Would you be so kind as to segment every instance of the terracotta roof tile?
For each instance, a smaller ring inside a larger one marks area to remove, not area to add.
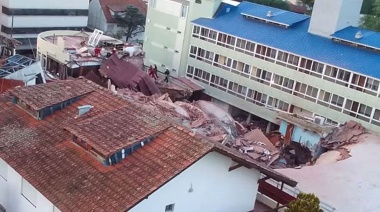
[[[130,5],[135,7],[138,8],[141,14],[146,15],[147,11],[147,4],[142,0],[99,0],[101,7],[107,21],[107,23],[116,23],[115,18],[114,20],[111,14],[110,9],[119,10],[122,8],[126,9],[125,8]]]
[[[152,115],[133,106],[129,105],[128,106],[108,112],[98,116],[92,117],[66,127],[67,130],[94,148],[104,156],[108,156],[121,149],[155,135],[171,126],[169,122],[164,121]]]
[[[46,117],[42,120],[37,120],[20,108],[10,102],[9,96],[0,94],[0,157],[5,161],[37,189],[50,201],[62,211],[125,211],[129,209],[211,151],[217,151],[230,156],[248,166],[257,168],[275,177],[281,177],[290,182],[294,182],[267,168],[262,167],[239,153],[220,145],[195,138],[186,131],[173,127],[166,128],[151,142],[138,149],[119,163],[111,166],[104,166],[82,148],[72,143],[70,133],[63,129],[72,126],[81,127],[84,131],[87,126],[89,131],[80,135],[87,137],[98,136],[103,139],[105,135],[96,128],[104,122],[108,115],[113,120],[117,120],[113,129],[107,125],[106,130],[112,132],[118,129],[128,131],[121,136],[127,136],[135,132],[137,127],[141,127],[142,131],[149,130],[153,133],[168,126],[164,120],[158,129],[149,129],[152,124],[147,122],[149,115],[118,97],[105,90],[92,86],[96,89],[86,94],[76,102]],[[89,90],[93,84],[83,80],[69,80],[53,85],[47,84],[37,87],[26,87],[25,92],[31,94],[37,91],[48,93],[50,88],[54,91],[57,87],[76,85],[77,88],[83,88]],[[86,114],[76,119],[77,106],[88,104],[95,107]],[[52,92],[51,97],[55,99],[63,99],[60,92]],[[114,117],[116,115],[125,116],[125,118]],[[147,123],[145,126],[141,126],[139,122]],[[96,145],[100,141],[93,140]],[[129,108],[130,114],[126,113]],[[116,142],[120,141],[110,139]]]
[[[14,88],[18,86],[23,86],[26,84],[22,81],[9,79],[0,78],[0,94],[1,94],[8,90],[12,88]]]
[[[28,87],[18,87],[14,89],[10,90],[10,93],[30,106],[35,110],[39,110],[52,105],[86,94],[95,90],[94,84],[90,83],[82,83],[84,82],[74,80],[69,83],[60,81],[59,82],[44,84]]]

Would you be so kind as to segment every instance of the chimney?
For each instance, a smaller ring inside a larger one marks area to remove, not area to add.
[[[90,111],[91,108],[92,110],[93,106],[91,105],[85,105],[83,106],[79,106],[78,109],[79,113],[77,117],[79,117]]]
[[[272,17],[273,15],[272,11],[270,10],[268,11],[266,16],[268,17]]]
[[[309,33],[325,37],[329,37],[336,32],[349,26],[353,26],[355,27],[359,25],[360,17],[360,11],[362,6],[363,0],[315,0],[312,13],[309,27],[308,31]]]

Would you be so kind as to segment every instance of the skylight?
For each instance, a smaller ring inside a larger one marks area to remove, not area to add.
[[[356,27],[348,27],[346,28],[341,30],[331,35],[333,41],[335,41],[363,48],[380,52],[380,33],[375,32],[370,30],[360,29]]]
[[[248,8],[245,8],[241,13],[244,17],[256,20],[263,21],[261,22],[269,23],[287,28],[288,27],[292,25],[300,22],[309,18],[309,16],[292,12],[275,8],[254,4],[256,5]]]

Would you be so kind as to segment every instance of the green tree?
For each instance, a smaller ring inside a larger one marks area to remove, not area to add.
[[[133,35],[144,31],[145,27],[145,21],[146,17],[143,14],[139,13],[139,9],[135,7],[131,6],[128,6],[125,10],[125,11],[115,14],[114,18],[117,22],[118,26],[122,27],[123,30],[126,37],[126,41],[128,41]]]
[[[308,7],[308,11],[309,9],[311,13],[314,4],[314,0],[301,0],[302,3]]]
[[[300,193],[299,195],[298,193],[297,199],[290,203],[285,211],[286,212],[323,212],[323,211],[319,206],[320,203],[319,198],[314,195],[315,194],[310,194]]]
[[[363,28],[376,31],[380,31],[380,0],[374,0],[374,2],[372,8],[371,14],[363,15],[363,18],[362,16],[361,21],[360,26]]]
[[[376,0],[363,0],[363,2],[361,10],[361,14],[372,14],[373,8],[372,8],[375,1]],[[313,8],[314,2],[316,0],[301,0],[302,3],[307,6],[311,14],[311,12]]]
[[[363,0],[363,2],[361,10],[361,14],[369,14],[369,15],[373,14],[373,5],[375,2],[375,0]]]
[[[282,0],[246,0],[250,2],[259,4],[268,6],[281,9],[285,10],[289,10],[289,6],[287,2]]]

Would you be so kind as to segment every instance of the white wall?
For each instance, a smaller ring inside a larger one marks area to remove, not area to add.
[[[107,25],[105,17],[100,4],[99,1],[100,0],[92,0],[89,5],[88,25],[90,28],[97,29],[104,31],[108,30],[107,29]]]
[[[4,175],[4,163],[6,166],[5,170],[6,172],[6,176],[0,177],[0,202],[5,208],[7,212],[57,212],[59,211],[49,200],[44,197],[41,193],[37,192],[36,201],[36,206],[32,205],[25,197],[21,195],[22,183],[22,177],[12,168],[8,165],[0,158],[0,164],[2,167],[1,171]]]
[[[88,20],[87,16],[14,16],[13,23],[14,28],[22,28],[43,27],[83,27],[87,26],[87,22]],[[10,22],[10,27],[11,25],[11,17],[7,17]]]
[[[314,4],[309,29],[310,33],[319,35],[327,37],[336,32],[340,30],[349,26],[358,26],[360,18],[360,12],[363,0],[316,0]]]
[[[211,152],[198,161],[172,180],[170,181],[143,201],[130,210],[130,212],[161,212],[165,211],[165,206],[171,204],[175,203],[174,212],[245,212],[253,209],[258,187],[257,182],[260,176],[260,172],[254,169],[249,169],[241,167],[230,172],[228,170],[233,163],[231,159],[225,156],[215,152]],[[192,184],[193,192],[187,192]]]
[[[46,82],[44,76],[45,76],[42,69],[41,64],[39,61],[35,63],[16,72],[9,75],[4,78],[9,79],[11,79],[24,81],[28,86],[33,85],[35,85],[35,78],[34,80],[30,80],[33,78],[33,75],[41,74],[41,76],[44,82]]]

